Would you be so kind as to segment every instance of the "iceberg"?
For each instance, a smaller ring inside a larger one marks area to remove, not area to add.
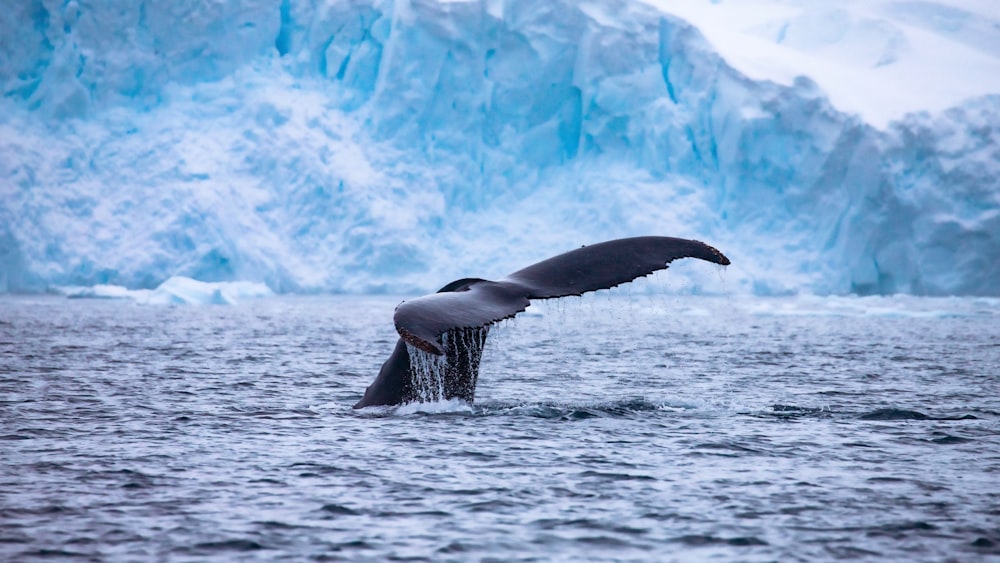
[[[301,0],[81,3],[63,2],[21,1],[0,17],[0,292],[36,292],[59,286],[111,285],[155,292],[176,275],[207,283],[250,281],[276,292],[427,292],[448,280],[471,275],[490,278],[582,244],[631,235],[662,234],[710,241],[734,260],[726,273],[680,264],[650,291],[1000,296],[1000,24],[984,2],[669,1],[369,0],[318,3]]]
[[[104,284],[98,284],[93,286],[55,286],[48,289],[53,293],[64,296],[70,299],[103,299],[143,301],[153,292],[150,290],[131,290],[123,286]]]
[[[76,286],[56,287],[51,288],[54,292],[72,299],[123,299],[146,305],[233,305],[245,300],[269,297],[275,295],[265,284],[245,281],[208,283],[180,276],[173,276],[153,290],[140,289],[134,290],[121,286],[103,284],[87,287]]]
[[[148,293],[141,294],[137,299],[140,303],[156,305],[175,305],[192,304],[215,305],[231,305],[236,304],[242,300],[270,297],[274,293],[264,284],[244,281],[209,283],[203,282],[180,276],[175,276],[170,278],[154,290]]]

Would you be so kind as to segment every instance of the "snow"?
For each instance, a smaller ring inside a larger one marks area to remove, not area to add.
[[[967,0],[948,2],[880,0],[764,0],[751,2],[695,0],[645,0],[652,5],[679,16],[696,25],[727,62],[752,78],[791,85],[797,76],[807,76],[819,86],[838,110],[858,114],[867,122],[881,129],[915,111],[940,112],[973,98],[1000,92],[1000,9],[990,0]]]
[[[734,262],[727,270],[684,260],[634,290],[715,293],[1000,295],[1000,78],[998,17],[990,2],[656,1],[608,0],[581,2],[387,0],[317,3],[294,0],[83,4],[22,2],[0,16],[0,292],[35,292],[62,286],[112,286],[153,291],[176,275],[208,283],[249,281],[279,292],[425,292],[462,276],[497,277],[578,245],[624,236],[658,234],[702,239],[722,249]]]

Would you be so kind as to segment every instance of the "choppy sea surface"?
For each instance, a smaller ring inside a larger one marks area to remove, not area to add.
[[[795,560],[870,559],[977,561],[1000,558],[1000,301],[993,299],[675,297],[610,293],[538,304],[491,332],[475,404],[449,403],[351,410],[395,344],[391,315],[399,297],[281,297],[226,306],[144,306],[124,301],[29,297],[0,298],[0,560],[541,560]]]

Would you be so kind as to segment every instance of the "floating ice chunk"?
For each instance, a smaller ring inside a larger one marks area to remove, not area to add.
[[[208,283],[181,276],[175,276],[170,278],[154,290],[132,290],[122,286],[101,284],[93,286],[65,286],[52,288],[55,292],[72,299],[129,299],[141,304],[164,305],[197,304],[232,305],[241,300],[273,296],[272,290],[266,284],[244,281]]]
[[[63,295],[71,299],[132,299],[138,301],[146,300],[152,292],[151,290],[131,290],[123,286],[102,284],[91,286],[65,286],[52,288],[57,293]]]
[[[265,284],[245,281],[208,283],[181,276],[175,276],[170,278],[154,290],[144,299],[138,300],[143,303],[161,305],[184,304],[199,304],[232,305],[242,299],[268,297],[274,294]]]

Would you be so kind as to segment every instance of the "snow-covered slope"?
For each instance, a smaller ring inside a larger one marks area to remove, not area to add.
[[[986,3],[883,2],[823,4],[768,1],[735,3],[499,0],[139,2],[93,5],[25,1],[0,17],[0,290],[33,292],[54,285],[113,284],[152,289],[175,274],[205,281],[261,280],[277,291],[425,291],[462,276],[494,277],[580,244],[627,235],[664,234],[705,239],[725,250],[734,263],[722,277],[712,267],[680,264],[668,275],[673,290],[706,291],[1000,294],[1000,175],[998,71],[998,33]]]
[[[728,63],[752,78],[791,84],[797,76],[808,76],[821,88],[838,110],[859,114],[867,123],[883,128],[909,113],[922,111],[941,112],[970,99],[1000,92],[1000,6],[993,0],[957,0],[939,2],[911,0],[768,0],[712,2],[705,0],[645,0],[694,24]]]

